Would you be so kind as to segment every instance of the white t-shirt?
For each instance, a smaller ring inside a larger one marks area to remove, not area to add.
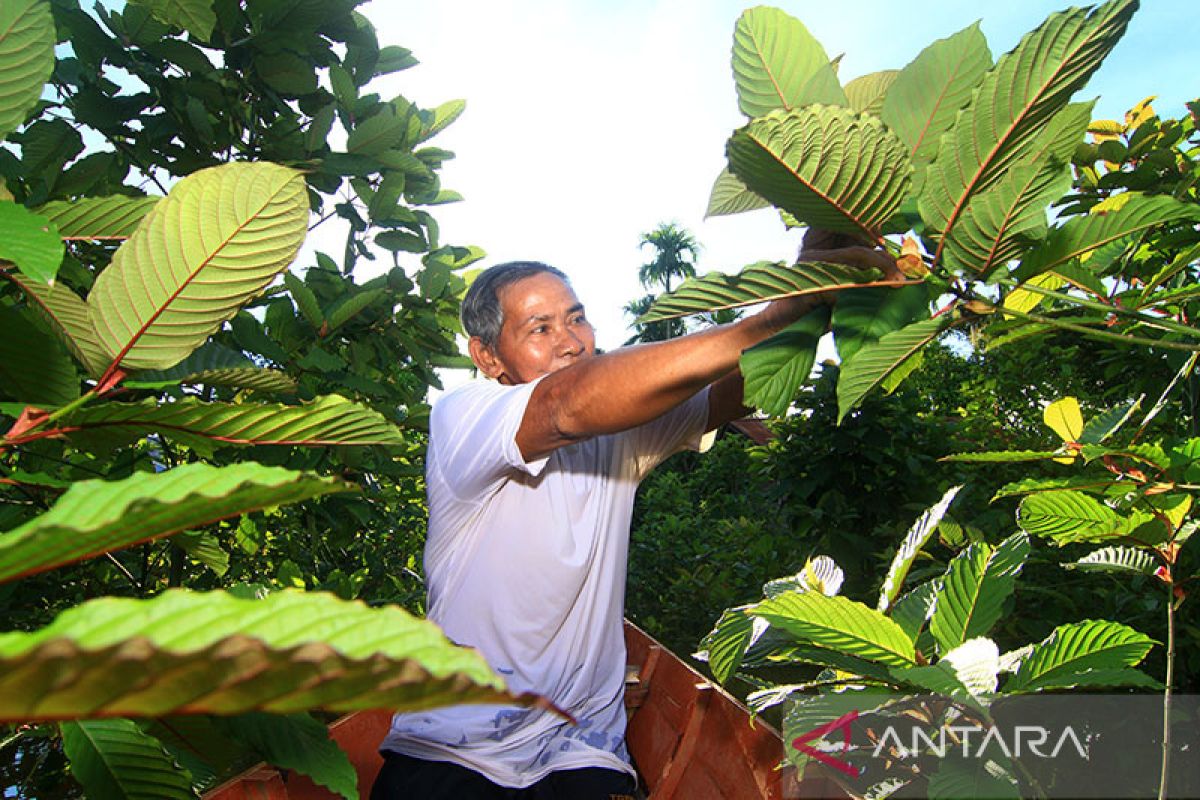
[[[433,408],[426,471],[430,518],[425,555],[429,616],[456,642],[478,648],[513,691],[540,693],[577,718],[578,726],[549,711],[497,705],[466,705],[396,715],[381,748],[424,759],[451,761],[478,771],[502,786],[527,787],[554,770],[599,766],[633,773],[625,746],[624,680],[626,657],[622,624],[630,521],[637,484],[656,465],[676,451],[698,447],[708,414],[707,389],[645,426],[567,446],[527,463],[514,440],[536,382],[511,387],[479,380],[446,394]]]

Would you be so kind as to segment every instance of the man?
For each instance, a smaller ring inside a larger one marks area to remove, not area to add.
[[[561,271],[533,261],[494,266],[477,277],[462,306],[472,361],[491,380],[474,382],[444,396],[433,410],[426,468],[430,519],[425,558],[429,615],[456,642],[478,648],[514,691],[540,693],[574,717],[576,725],[546,710],[474,705],[397,715],[382,747],[386,762],[372,792],[373,800],[409,798],[616,798],[634,795],[635,774],[625,747],[623,608],[629,528],[636,486],[649,470],[679,449],[696,448],[703,433],[746,413],[737,365],[741,351],[770,337],[830,297],[779,300],[751,317],[675,339],[596,355],[594,333],[581,304]],[[894,263],[882,252],[860,247],[816,248],[821,242],[810,232],[803,257],[894,270]]]

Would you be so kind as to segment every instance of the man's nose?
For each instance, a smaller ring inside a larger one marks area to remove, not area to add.
[[[582,339],[572,328],[568,327],[563,329],[559,344],[560,353],[564,355],[580,355],[585,347]]]

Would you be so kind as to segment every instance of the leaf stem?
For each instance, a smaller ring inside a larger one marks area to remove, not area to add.
[[[1171,734],[1170,715],[1172,704],[1174,666],[1175,656],[1175,621],[1174,584],[1170,581],[1167,585],[1167,642],[1165,686],[1163,699],[1162,754],[1158,800],[1167,799],[1170,774],[1171,752]]]

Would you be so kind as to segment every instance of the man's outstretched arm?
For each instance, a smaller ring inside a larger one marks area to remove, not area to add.
[[[734,375],[742,351],[769,338],[824,301],[821,297],[805,296],[773,302],[760,312],[727,325],[708,329],[675,339],[625,348],[579,362],[544,377],[534,390],[515,440],[526,460],[536,459],[556,449],[590,437],[622,431],[649,422],[688,399],[703,387],[723,378],[710,396],[709,424],[718,424],[742,415],[740,375]],[[894,272],[894,262],[883,252],[863,247],[848,247],[825,251],[806,250],[803,259],[831,261]]]

